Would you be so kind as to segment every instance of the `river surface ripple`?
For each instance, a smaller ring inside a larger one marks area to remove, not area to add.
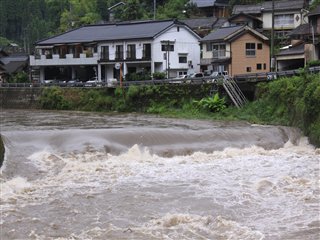
[[[25,239],[152,239],[244,239],[248,240],[263,239],[274,240],[281,239],[312,240],[320,239],[320,179],[319,175],[320,151],[309,144],[297,129],[279,126],[262,126],[239,122],[223,122],[171,119],[139,114],[102,114],[98,113],[10,110],[2,110],[0,114],[1,132],[4,138],[6,149],[5,161],[0,173],[0,213],[0,240]]]

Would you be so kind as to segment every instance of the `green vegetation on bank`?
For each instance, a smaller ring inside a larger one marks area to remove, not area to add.
[[[300,76],[288,78],[283,78],[265,83],[261,83],[257,86],[256,93],[256,100],[247,104],[244,108],[240,109],[233,107],[224,94],[221,85],[218,93],[211,97],[210,95],[211,85],[187,85],[171,84],[160,86],[131,86],[126,89],[117,88],[115,89],[65,89],[56,87],[46,88],[43,92],[40,100],[42,108],[47,109],[70,110],[99,111],[110,112],[110,111],[127,112],[136,112],[156,114],[168,117],[173,117],[221,120],[242,120],[254,123],[292,126],[300,128],[309,138],[311,143],[320,147],[320,78],[319,74],[312,74],[302,71]]]

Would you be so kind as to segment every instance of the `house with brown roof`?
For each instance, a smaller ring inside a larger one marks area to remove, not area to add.
[[[231,27],[227,27],[221,28],[209,34],[201,40],[202,48],[201,69],[204,71],[214,72],[215,71],[219,72],[228,71],[229,75],[234,77],[236,75],[252,73],[262,73],[270,71],[270,56],[269,39],[262,34],[248,26],[233,26]]]
[[[306,22],[308,23],[301,25],[289,33],[291,44],[287,46],[282,48],[276,56],[277,70],[281,70],[296,69],[300,67],[304,67],[307,63],[313,60],[319,60],[320,56],[320,40],[319,42],[320,34],[320,4],[312,11],[308,13]]]
[[[243,13],[251,16],[261,20],[262,22],[262,28],[265,34],[271,31],[272,27],[272,14],[273,8],[274,10],[274,29],[275,37],[279,40],[284,44],[287,43],[288,35],[290,31],[305,23],[306,12],[301,10],[307,7],[305,0],[281,0],[279,1],[274,1],[274,7],[272,5],[272,1],[267,1],[256,4],[244,5],[234,5],[232,12],[232,16],[237,15]]]

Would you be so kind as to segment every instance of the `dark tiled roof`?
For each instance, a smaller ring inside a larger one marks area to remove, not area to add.
[[[189,19],[179,20],[189,26],[191,29],[202,28],[208,28],[212,29],[212,28],[214,24],[217,20],[217,18],[213,17],[209,18],[199,18]]]
[[[24,54],[13,54],[8,56],[2,57],[0,58],[0,62],[2,66],[2,67],[6,72],[10,74],[22,69],[28,64],[28,55]]]
[[[216,41],[225,39],[225,38],[243,28],[243,26],[233,26],[235,27],[230,27],[220,28],[211,33],[202,39],[201,41]]]
[[[192,29],[200,28],[213,29],[219,28],[228,20],[225,18],[220,18],[213,17],[209,18],[201,18],[189,19],[179,20],[187,25]]]
[[[304,43],[294,46],[290,47],[287,49],[281,50],[277,55],[277,56],[292,55],[300,54],[304,54]]]
[[[305,0],[286,0],[282,1],[274,1],[274,7],[275,11],[282,10],[280,11],[287,10],[293,10],[300,9],[304,8],[304,4]],[[272,11],[272,1],[266,1],[262,3],[263,12],[264,11]]]
[[[308,14],[308,16],[311,16],[320,15],[320,5],[318,5],[315,9]]]
[[[261,5],[259,4],[255,5],[235,5],[233,8],[232,15],[241,14],[239,13],[254,14],[260,14],[261,12]]]
[[[4,66],[5,69],[8,74],[11,74],[23,69],[24,68],[26,67],[28,63],[25,61],[17,61],[15,62],[11,62]]]
[[[264,11],[272,11],[272,1],[266,1],[264,2],[259,4],[241,5],[235,5],[233,9],[232,14],[238,14],[242,12],[248,14],[260,14]],[[275,12],[280,11],[284,11],[289,10],[287,11],[294,10],[299,10],[303,8],[304,8],[304,0],[284,0],[282,1],[274,1],[274,6]]]
[[[227,20],[227,18],[220,18],[214,23],[213,28],[214,29],[221,28],[223,25]]]
[[[303,24],[294,29],[289,33],[289,36],[306,35],[311,33],[311,29],[309,24]]]
[[[247,14],[242,12],[238,14],[232,16],[228,19],[229,21],[241,16],[243,16],[250,19],[260,22],[262,22],[262,20],[260,20],[260,19],[249,14]]]
[[[195,4],[199,8],[207,7],[220,6],[228,6],[229,4],[229,0],[190,0],[190,2]]]
[[[173,20],[166,20],[164,21],[150,21],[138,22],[124,23],[101,25],[92,25],[81,27],[77,29],[58,35],[48,39],[37,42],[37,45],[49,45],[65,43],[78,43],[101,41],[123,40],[128,39],[135,39],[152,38],[161,32],[173,25],[174,25],[175,21]]]

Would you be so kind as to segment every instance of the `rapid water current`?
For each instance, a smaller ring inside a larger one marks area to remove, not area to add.
[[[140,114],[102,114],[96,113],[11,110],[2,110],[0,114],[1,131],[6,147],[6,157],[0,173],[1,192],[0,197],[0,240],[49,239],[97,239],[106,240],[141,239],[145,240],[168,239],[260,240],[265,239],[320,240],[320,179],[319,175],[320,149],[313,148],[297,129],[279,126],[252,125],[244,122],[222,122],[172,119]]]

